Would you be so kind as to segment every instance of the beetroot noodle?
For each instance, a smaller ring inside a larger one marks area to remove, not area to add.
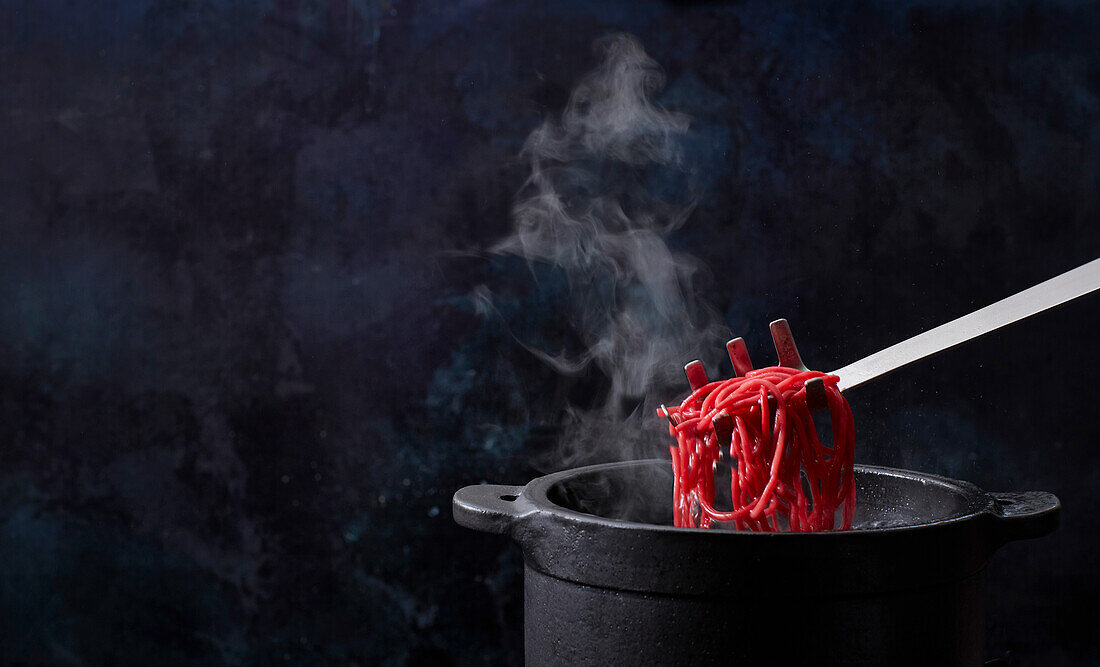
[[[714,522],[731,523],[739,530],[762,532],[833,530],[838,508],[842,508],[841,529],[850,529],[855,504],[853,415],[848,404],[837,388],[838,377],[816,371],[802,371],[784,366],[750,370],[745,376],[709,383],[693,391],[680,406],[658,412],[669,419],[669,431],[677,443],[670,447],[674,477],[674,525],[681,527],[710,528]],[[805,381],[822,377],[832,429],[832,446],[822,444],[806,401]],[[730,458],[732,510],[715,508],[716,475],[723,452]]]

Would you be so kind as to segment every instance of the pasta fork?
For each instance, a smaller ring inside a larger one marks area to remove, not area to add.
[[[908,364],[1081,296],[1100,288],[1100,259],[1095,259],[1083,265],[971,313],[919,334],[829,373],[840,378],[837,387],[842,392]],[[771,335],[781,365],[806,371],[786,319],[777,319],[770,324]],[[734,338],[726,344],[736,378],[753,369],[743,338]],[[827,402],[823,379],[815,378],[805,382],[808,404],[813,411],[825,406]],[[693,391],[707,383],[707,377],[701,361],[695,360],[684,367]]]
[[[786,319],[778,319],[770,323],[770,331],[777,354],[779,365],[803,371],[808,370],[802,360],[788,323]],[[733,368],[734,377],[743,377],[754,368],[743,338],[737,337],[727,342],[726,346]],[[824,382],[821,377],[809,379],[805,384],[808,405],[812,411],[820,409],[827,405]],[[690,387],[694,391],[708,383],[708,378],[701,360],[695,360],[684,366]],[[769,397],[769,402],[775,401]]]

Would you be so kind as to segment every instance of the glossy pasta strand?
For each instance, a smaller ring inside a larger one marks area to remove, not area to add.
[[[837,376],[783,367],[770,367],[751,371],[742,377],[710,383],[696,390],[678,407],[668,408],[669,432],[677,443],[670,447],[674,476],[674,521],[676,526],[708,528],[715,522],[733,523],[737,529],[763,532],[832,530],[839,510],[842,530],[850,528],[855,504],[853,418],[849,405],[837,388]],[[713,421],[724,413],[732,420],[732,433],[726,450],[730,460],[732,509],[715,507],[717,469],[721,458],[721,445]],[[814,378],[823,378],[831,421],[832,447],[821,444],[806,399],[805,382]]]

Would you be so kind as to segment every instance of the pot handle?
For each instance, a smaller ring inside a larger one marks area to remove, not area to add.
[[[452,508],[454,520],[460,525],[476,530],[500,534],[508,533],[515,522],[536,510],[522,494],[524,487],[493,484],[468,485],[456,492],[453,498]]]
[[[1013,541],[1041,537],[1054,531],[1059,525],[1061,506],[1060,500],[1052,493],[1040,491],[1028,492],[1002,492],[989,494],[994,498],[992,512],[997,520],[998,532],[1002,544]]]

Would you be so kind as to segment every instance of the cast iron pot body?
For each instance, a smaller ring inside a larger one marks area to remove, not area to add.
[[[508,535],[521,546],[525,563],[525,653],[527,665],[731,665],[836,664],[869,665],[980,665],[984,662],[986,565],[997,548],[1010,541],[1044,535],[1056,529],[1061,504],[1047,492],[987,493],[968,483],[902,470],[857,465],[856,530],[775,534],[677,528],[671,526],[671,473],[668,462],[653,460],[597,465],[540,477],[523,486],[479,485],[459,489],[452,502],[455,521],[469,528]]]

